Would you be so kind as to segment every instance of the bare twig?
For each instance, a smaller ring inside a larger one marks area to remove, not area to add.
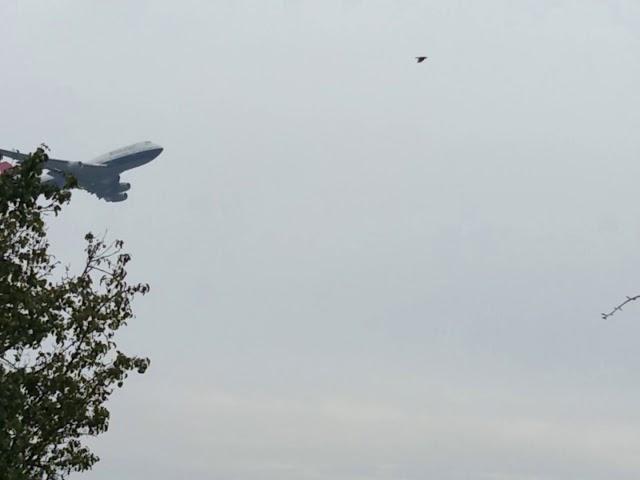
[[[4,358],[0,357],[0,361],[4,362],[6,364],[15,370],[18,370],[19,368],[18,366],[8,360]]]
[[[622,311],[622,307],[626,305],[626,304],[637,300],[640,299],[640,295],[635,295],[637,296],[629,297],[631,296],[626,296],[626,300],[620,304],[614,307],[610,312],[606,313],[601,313],[602,319],[606,319],[612,316],[618,311]]]
[[[97,271],[101,272],[107,275],[112,276],[115,274],[111,271],[106,270],[99,267],[93,266],[91,266],[89,270],[90,271],[94,270]]]

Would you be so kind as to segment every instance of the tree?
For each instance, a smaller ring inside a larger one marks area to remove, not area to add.
[[[40,177],[47,155],[42,147],[19,165],[0,176],[0,478],[4,480],[61,480],[71,473],[90,469],[99,459],[82,441],[84,437],[101,434],[108,429],[110,415],[104,404],[116,387],[121,387],[130,371],[144,373],[149,364],[149,359],[126,355],[118,350],[113,335],[133,317],[131,302],[136,295],[148,293],[148,284],[128,284],[126,268],[131,256],[123,252],[123,241],[109,244],[89,233],[86,237],[86,259],[79,274],[72,275],[70,267],[63,268],[49,252],[45,219],[55,217],[70,200],[72,179],[62,188],[41,183]]]

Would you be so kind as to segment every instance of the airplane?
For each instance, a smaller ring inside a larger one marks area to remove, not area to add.
[[[66,180],[66,176],[71,175],[77,180],[78,187],[87,191],[108,202],[118,202],[126,200],[128,196],[126,192],[131,188],[130,183],[120,183],[120,175],[124,172],[150,162],[163,152],[163,148],[152,142],[146,141],[127,146],[107,153],[87,162],[77,162],[54,159],[49,159],[43,164],[43,169],[48,170],[42,174],[42,182],[52,182],[59,186],[64,186]],[[13,151],[0,149],[0,161],[4,155],[20,162],[25,160],[28,156],[17,151]]]

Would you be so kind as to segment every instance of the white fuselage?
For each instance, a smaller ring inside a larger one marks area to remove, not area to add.
[[[147,141],[138,143],[109,152],[96,158],[89,163],[98,166],[102,166],[123,171],[138,167],[151,161],[163,152],[163,148],[152,142]]]
[[[101,177],[107,178],[148,163],[157,157],[164,149],[155,143],[147,141],[138,143],[109,152],[98,157],[88,162],[68,162],[51,160],[45,164],[45,169],[49,165],[53,168],[74,175],[79,181],[84,180],[93,183],[100,183]]]

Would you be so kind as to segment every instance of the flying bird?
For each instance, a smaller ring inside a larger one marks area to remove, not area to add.
[[[419,56],[415,57],[417,61],[417,63],[421,63],[427,59],[429,57],[423,56]]]

